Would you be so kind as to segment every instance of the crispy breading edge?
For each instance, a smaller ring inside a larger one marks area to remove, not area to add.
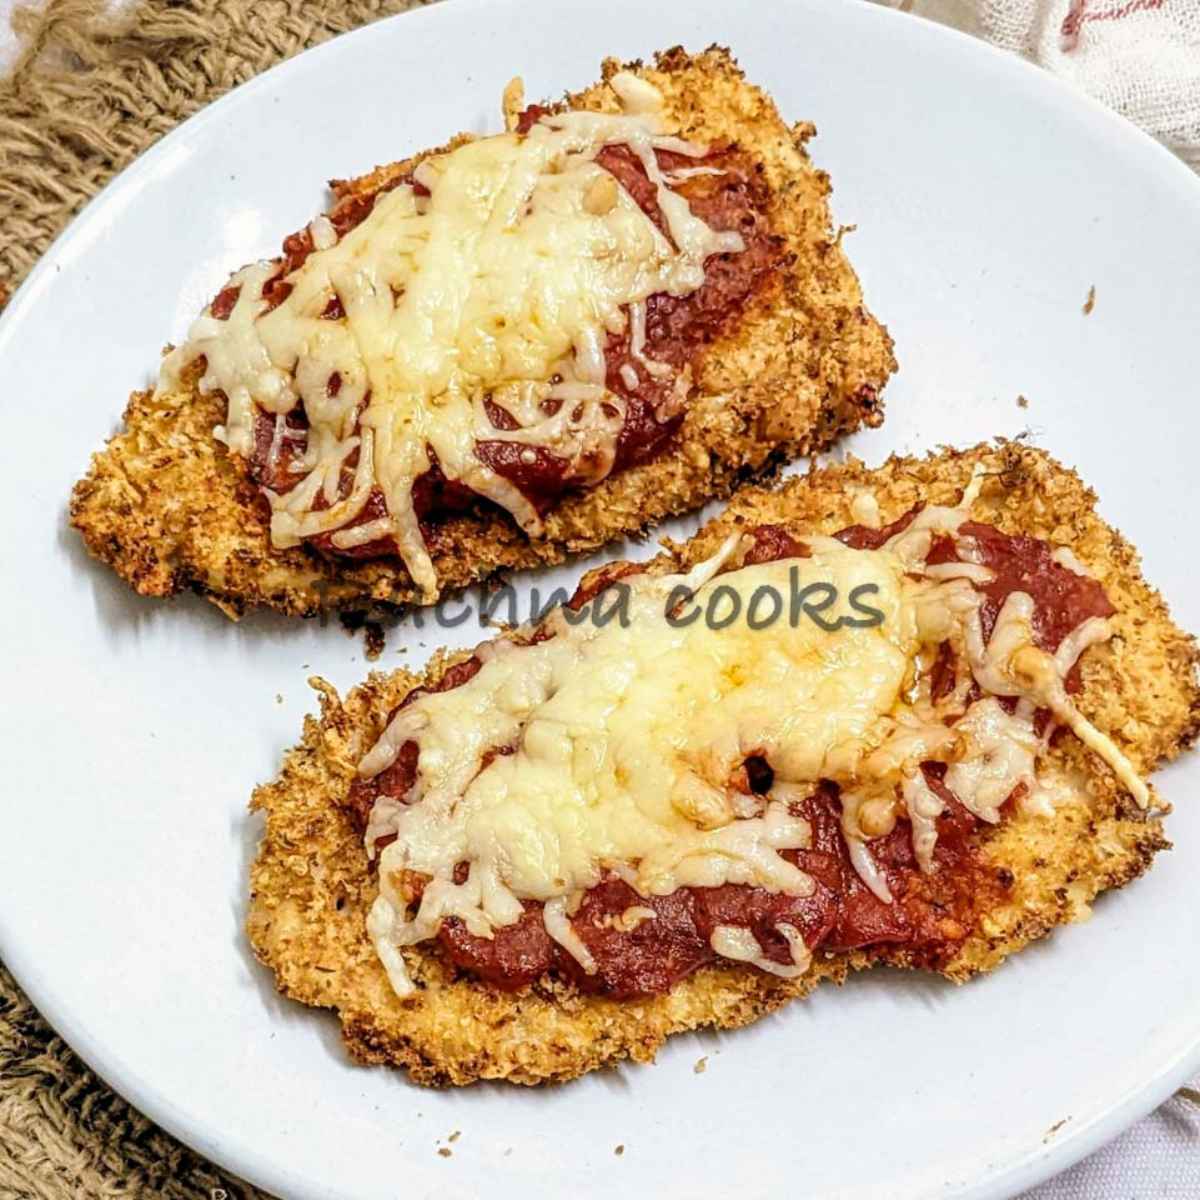
[[[669,453],[562,501],[547,520],[545,537],[530,541],[504,513],[462,517],[440,523],[430,548],[444,593],[516,568],[553,564],[730,493],[739,481],[783,459],[826,446],[841,434],[882,419],[877,394],[895,368],[891,339],[863,306],[859,283],[830,227],[827,177],[812,166],[803,147],[812,126],[787,127],[769,98],[746,81],[727,51],[713,48],[693,58],[677,48],[657,57],[654,68],[628,64],[660,86],[685,136],[708,140],[732,136],[763,161],[774,195],[771,219],[794,259],[781,278],[758,294],[735,329],[712,345],[698,374],[699,392]],[[124,427],[97,456],[71,496],[70,518],[92,552],[142,595],[167,596],[189,588],[206,595],[232,617],[259,603],[292,615],[314,615],[323,609],[417,602],[408,573],[398,561],[332,562],[304,548],[282,551],[270,548],[268,524],[240,462],[213,439],[211,429],[223,419],[222,402],[199,394],[194,372],[186,387],[156,400],[151,392],[134,393],[124,414]],[[419,158],[377,169],[359,181],[333,184],[338,196],[364,191],[416,164]],[[575,106],[616,108],[612,91],[601,82],[569,100]],[[602,68],[606,81],[621,65],[609,59]]]
[[[248,932],[257,957],[274,971],[280,991],[304,1003],[338,1009],[350,1054],[362,1062],[403,1064],[418,1083],[440,1085],[494,1077],[527,1084],[570,1078],[621,1059],[649,1060],[670,1033],[703,1027],[733,1028],[749,1023],[828,979],[841,982],[849,969],[871,965],[870,954],[819,955],[804,978],[786,982],[747,968],[704,968],[666,995],[632,1003],[580,996],[563,986],[536,986],[516,995],[504,994],[445,970],[435,948],[423,946],[404,953],[422,990],[403,1002],[392,993],[363,928],[375,888],[360,838],[336,802],[349,785],[357,762],[381,731],[387,712],[417,683],[436,677],[460,655],[440,657],[423,678],[406,671],[373,675],[341,702],[331,687],[319,681],[322,715],[306,719],[302,743],[287,755],[280,778],[257,789],[251,805],[266,816],[266,830],[253,869]],[[1165,603],[1142,579],[1133,547],[1094,513],[1095,496],[1070,472],[1036,449],[1012,443],[920,458],[894,458],[874,472],[853,461],[790,480],[778,490],[746,489],[716,521],[662,561],[689,564],[707,555],[737,524],[784,523],[797,533],[834,531],[852,522],[850,504],[856,489],[873,488],[886,523],[920,500],[954,504],[977,462],[990,472],[972,515],[1012,532],[1029,532],[1069,547],[1100,579],[1117,609],[1113,640],[1085,655],[1080,708],[1146,773],[1190,744],[1200,728],[1197,644],[1172,624]],[[990,910],[944,973],[955,983],[992,968],[1031,940],[1085,914],[1096,895],[1140,876],[1166,842],[1160,820],[1138,811],[1107,769],[1068,736],[1051,753],[1058,766],[1085,782],[1076,801],[1061,803],[1054,818],[1016,817],[985,834],[984,853],[999,877],[1012,873],[1006,900]]]

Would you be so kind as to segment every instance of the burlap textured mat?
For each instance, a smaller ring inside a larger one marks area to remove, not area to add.
[[[231,88],[289,56],[354,27],[416,6],[422,0],[141,0],[112,14],[104,0],[52,0],[42,8],[19,10],[13,18],[22,46],[10,72],[0,82],[0,305],[6,300],[51,241],[91,196],[162,134]],[[263,1193],[220,1172],[138,1114],[89,1071],[41,1019],[0,964],[0,1200],[163,1197],[167,1200],[266,1200]]]
[[[0,301],[10,294],[64,225],[108,180],[171,128],[235,86],[296,53],[364,23],[418,6],[421,0],[138,0],[111,13],[105,0],[48,0],[44,7],[17,9],[13,21],[23,47],[10,72],[0,82]]]
[[[22,48],[10,72],[0,80],[0,307],[65,224],[108,180],[175,125],[233,87],[291,55],[359,25],[420,5],[422,0],[139,0],[112,13],[105,0],[51,0],[42,7],[19,10],[14,18]],[[215,1169],[136,1112],[87,1069],[41,1019],[0,962],[0,1200],[44,1200],[157,1197],[167,1200],[270,1200],[265,1194]],[[1200,1104],[1200,1093],[1185,1087],[1178,1095]]]

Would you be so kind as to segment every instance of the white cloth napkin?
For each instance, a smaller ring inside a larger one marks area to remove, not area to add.
[[[1200,172],[1200,0],[879,0],[956,27],[1029,58],[1132,119]],[[1200,1200],[1200,1078],[1188,1095],[1183,1092],[1098,1152],[1048,1182],[1024,1194],[1020,1200]],[[0,0],[0,69],[15,48],[8,23],[14,0]]]
[[[1200,172],[1200,0],[880,0],[885,4],[926,16],[980,37],[998,47],[1024,56],[1135,122]]]
[[[884,3],[955,27],[1025,57],[1132,120],[1200,173],[1200,0],[878,0]],[[1024,1194],[1020,1200],[1200,1200],[1200,1079],[1149,1116],[1083,1162]]]

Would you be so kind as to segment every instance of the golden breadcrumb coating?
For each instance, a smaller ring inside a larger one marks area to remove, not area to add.
[[[739,1027],[875,958],[870,952],[818,953],[807,975],[786,981],[743,966],[707,966],[678,983],[669,994],[630,1002],[581,995],[565,984],[542,982],[513,995],[469,979],[443,962],[434,942],[402,951],[420,990],[407,1000],[394,995],[365,931],[366,913],[377,892],[361,837],[337,802],[348,790],[359,759],[382,732],[388,713],[413,686],[438,678],[453,658],[441,657],[423,677],[404,671],[373,675],[342,700],[320,680],[321,716],[307,718],[302,742],[287,755],[279,779],[256,790],[251,806],[266,816],[266,830],[252,872],[248,932],[256,954],[275,974],[280,991],[300,1001],[337,1010],[349,1051],[359,1062],[403,1064],[420,1084],[463,1084],[486,1078],[529,1084],[570,1078],[621,1059],[649,1060],[669,1034],[699,1027]],[[1146,774],[1190,744],[1200,727],[1197,643],[1172,624],[1165,603],[1142,579],[1135,550],[1095,514],[1095,496],[1076,476],[1039,450],[1011,443],[923,458],[894,458],[877,471],[853,461],[789,480],[779,490],[747,489],[691,542],[671,548],[657,563],[674,568],[704,559],[739,524],[782,523],[794,534],[830,533],[855,522],[850,507],[855,491],[872,488],[886,524],[918,502],[956,504],[977,463],[989,472],[970,517],[1066,546],[1096,575],[1116,609],[1113,638],[1084,654],[1078,707]],[[1057,925],[1081,918],[1097,894],[1136,879],[1167,844],[1159,817],[1139,811],[1105,765],[1070,735],[1056,739],[1049,761],[1078,784],[1077,794],[1061,798],[1053,817],[1015,815],[977,835],[985,862],[1002,884],[944,974],[957,983],[990,968]]]
[[[804,143],[816,132],[810,124],[787,125],[765,93],[747,83],[727,51],[715,48],[693,57],[678,48],[657,56],[653,67],[605,61],[603,79],[629,68],[656,83],[684,137],[700,141],[734,140],[762,164],[771,190],[770,225],[785,242],[785,263],[704,355],[695,372],[697,388],[680,431],[653,461],[609,477],[597,487],[565,497],[547,517],[544,536],[531,540],[499,509],[438,521],[429,549],[444,593],[513,569],[557,563],[732,492],[738,482],[786,458],[824,447],[845,432],[881,421],[880,391],[895,367],[890,337],[863,305],[861,290],[829,220],[829,179],[809,162]],[[144,596],[168,596],[189,588],[204,594],[232,617],[259,603],[292,615],[313,615],[324,609],[414,604],[421,599],[400,559],[332,560],[306,548],[272,549],[267,518],[241,460],[212,437],[213,427],[225,420],[223,399],[199,394],[195,370],[180,389],[162,396],[135,392],[124,415],[125,428],[93,459],[89,473],[74,489],[69,516],[92,552]],[[416,165],[422,155],[333,187],[338,198],[369,192]],[[567,100],[570,107],[616,109],[613,91],[602,82]]]

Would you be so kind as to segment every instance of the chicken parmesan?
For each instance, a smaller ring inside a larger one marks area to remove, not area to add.
[[[676,49],[648,66],[607,62],[602,83],[557,105],[525,105],[518,80],[504,93],[505,132],[469,138],[335,187],[337,203],[284,242],[282,255],[239,269],[164,358],[154,392],[135,396],[119,433],[75,490],[71,517],[94,552],[147,595],[196,587],[233,613],[256,602],[304,615],[332,606],[423,603],[499,569],[555,561],[727,492],[739,478],[880,417],[879,392],[894,366],[889,338],[867,312],[828,215],[826,180],[805,157],[809,126],[789,128],[722,50],[691,57]]]
[[[1092,497],[1073,474],[1032,448],[1006,445],[865,469],[853,463],[810,473],[775,492],[749,489],[693,540],[647,563],[604,567],[549,616],[438,662],[426,676],[375,676],[341,703],[330,687],[278,780],[255,793],[268,825],[252,874],[251,941],[287,995],[338,1010],[352,1054],[364,1061],[402,1063],[423,1083],[565,1079],[621,1057],[648,1058],[671,1031],[743,1024],[849,969],[884,962],[966,980],[1060,923],[1084,916],[1097,893],[1132,880],[1164,846],[1161,801],[1145,777],[1194,738],[1200,713],[1194,641],[1173,626],[1127,545],[1095,516]]]

